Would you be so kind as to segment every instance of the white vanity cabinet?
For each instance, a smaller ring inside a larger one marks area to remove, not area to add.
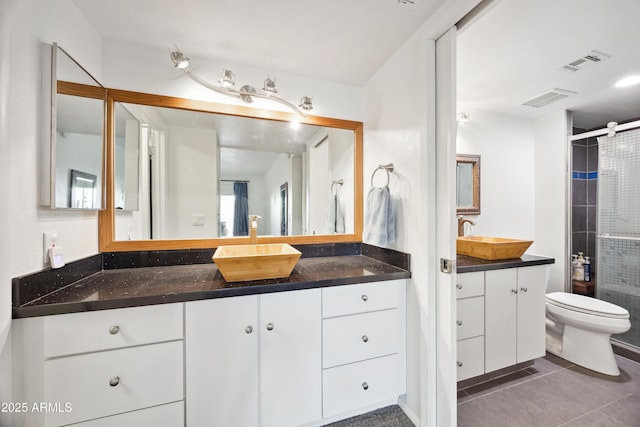
[[[136,425],[181,426],[184,420],[183,337],[183,304],[167,304],[162,305],[36,317],[16,321],[16,329],[21,345],[16,351],[21,363],[20,369],[24,379],[22,401],[32,405],[23,416],[21,425],[42,427],[67,425],[73,423],[84,426],[122,425],[135,421]]]
[[[295,426],[318,421],[322,418],[321,335],[321,289],[310,289],[257,295],[186,302],[186,417],[188,426],[225,426],[244,427]]]
[[[457,342],[457,380],[462,380],[480,375],[485,372],[485,286],[485,279],[484,272],[473,272],[456,275],[456,310],[457,316],[456,320]]]
[[[457,379],[460,381],[545,356],[545,296],[547,281],[547,265],[537,265],[457,274]]]
[[[405,280],[390,281],[331,287],[322,289],[323,307],[323,347],[322,351],[323,357],[323,414],[325,418],[336,417],[341,418],[385,405],[397,403],[398,397],[406,391],[405,349],[406,343]]]
[[[545,311],[546,269],[545,265],[497,270],[485,271],[486,291],[486,371],[488,372],[544,356],[545,352]]]

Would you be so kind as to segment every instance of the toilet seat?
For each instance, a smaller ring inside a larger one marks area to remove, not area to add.
[[[619,319],[629,319],[629,314],[627,310],[614,304],[608,302],[585,296],[563,292],[554,292],[546,295],[546,302],[550,304],[570,310],[590,315]]]

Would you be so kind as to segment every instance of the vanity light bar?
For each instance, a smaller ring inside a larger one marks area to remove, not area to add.
[[[305,116],[305,113],[311,111],[313,108],[312,98],[304,95],[297,106],[286,100],[275,95],[277,91],[275,84],[275,80],[267,76],[262,91],[258,91],[252,86],[248,85],[244,85],[238,90],[235,89],[235,74],[230,70],[224,70],[222,78],[219,80],[217,85],[206,81],[192,73],[189,69],[190,63],[190,59],[178,50],[170,51],[170,57],[174,65],[174,67],[182,71],[190,78],[197,83],[217,93],[236,98],[248,103],[252,103],[254,98],[258,98],[280,103],[295,112]]]

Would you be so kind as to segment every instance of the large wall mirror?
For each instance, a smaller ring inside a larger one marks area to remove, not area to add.
[[[51,47],[51,106],[50,179],[49,192],[44,202],[53,208],[90,209],[103,209],[104,133],[106,89],[65,51],[55,43]]]
[[[480,155],[457,154],[456,159],[456,198],[457,214],[480,215]]]
[[[362,123],[350,121],[225,105],[109,89],[107,140],[107,208],[100,214],[100,246],[102,251],[113,251],[216,247],[222,244],[248,244],[247,227],[248,215],[259,215],[258,242],[318,243],[362,240]]]

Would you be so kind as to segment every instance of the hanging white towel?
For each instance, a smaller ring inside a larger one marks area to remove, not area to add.
[[[337,193],[329,197],[328,204],[327,227],[329,234],[345,233],[345,224],[344,211],[341,200]]]
[[[366,207],[364,241],[377,246],[385,246],[395,241],[395,221],[390,192],[387,185],[382,187],[373,187],[369,190]]]

